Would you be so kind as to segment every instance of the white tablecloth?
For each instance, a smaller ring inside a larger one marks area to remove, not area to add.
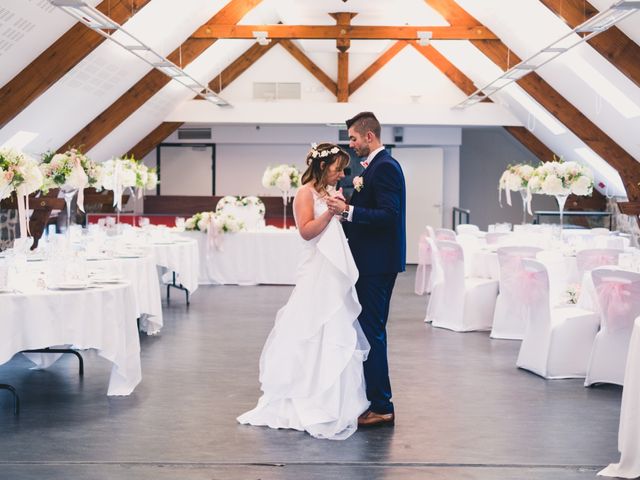
[[[140,346],[136,322],[137,318],[134,287],[128,282],[105,287],[79,290],[46,290],[31,294],[0,293],[0,364],[7,362],[19,351],[65,345],[71,345],[78,349],[96,348],[99,355],[113,363],[107,395],[129,395],[141,380]]]
[[[640,477],[640,316],[635,321],[627,359],[621,409],[618,443],[618,448],[621,453],[620,463],[610,465],[598,473],[597,475],[626,478],[635,478]]]
[[[207,235],[199,231],[185,232],[189,237],[197,240],[201,258],[199,280],[201,284],[235,284],[244,285],[267,284],[277,284],[290,285],[295,284],[295,277],[299,256],[304,243],[297,230],[267,229],[255,232],[241,232],[233,234],[224,234],[220,248],[207,246]]]
[[[122,258],[88,261],[87,266],[89,271],[101,270],[109,274],[121,275],[125,279],[133,284],[135,294],[136,313],[140,321],[140,330],[150,335],[157,334],[163,326],[163,318],[158,274],[155,256],[150,253],[142,257]]]
[[[152,243],[152,248],[156,260],[156,264],[171,272],[176,272],[176,281],[181,284],[191,293],[195,292],[199,286],[198,275],[200,268],[200,253],[198,242],[193,238],[188,238],[182,233],[176,240],[169,243]]]

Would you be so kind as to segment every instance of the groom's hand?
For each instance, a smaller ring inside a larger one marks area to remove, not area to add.
[[[330,197],[326,199],[329,210],[335,215],[339,215],[348,207],[345,201],[337,197]]]

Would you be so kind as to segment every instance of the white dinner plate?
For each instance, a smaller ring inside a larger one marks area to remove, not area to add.
[[[57,290],[81,290],[86,289],[90,286],[89,285],[88,283],[67,283],[63,284],[59,284],[54,286],[49,287],[50,289]]]

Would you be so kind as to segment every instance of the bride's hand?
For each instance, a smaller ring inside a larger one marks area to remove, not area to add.
[[[345,202],[346,202],[346,200],[343,194],[343,190],[344,189],[340,188],[332,195],[333,198],[337,198]]]

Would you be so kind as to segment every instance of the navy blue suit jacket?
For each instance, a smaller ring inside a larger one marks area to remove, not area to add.
[[[363,187],[359,192],[354,190],[350,203],[354,208],[351,222],[342,222],[356,264],[361,275],[372,275],[398,273],[405,270],[406,258],[406,192],[404,176],[400,165],[386,150],[382,150],[375,156],[362,175]]]

